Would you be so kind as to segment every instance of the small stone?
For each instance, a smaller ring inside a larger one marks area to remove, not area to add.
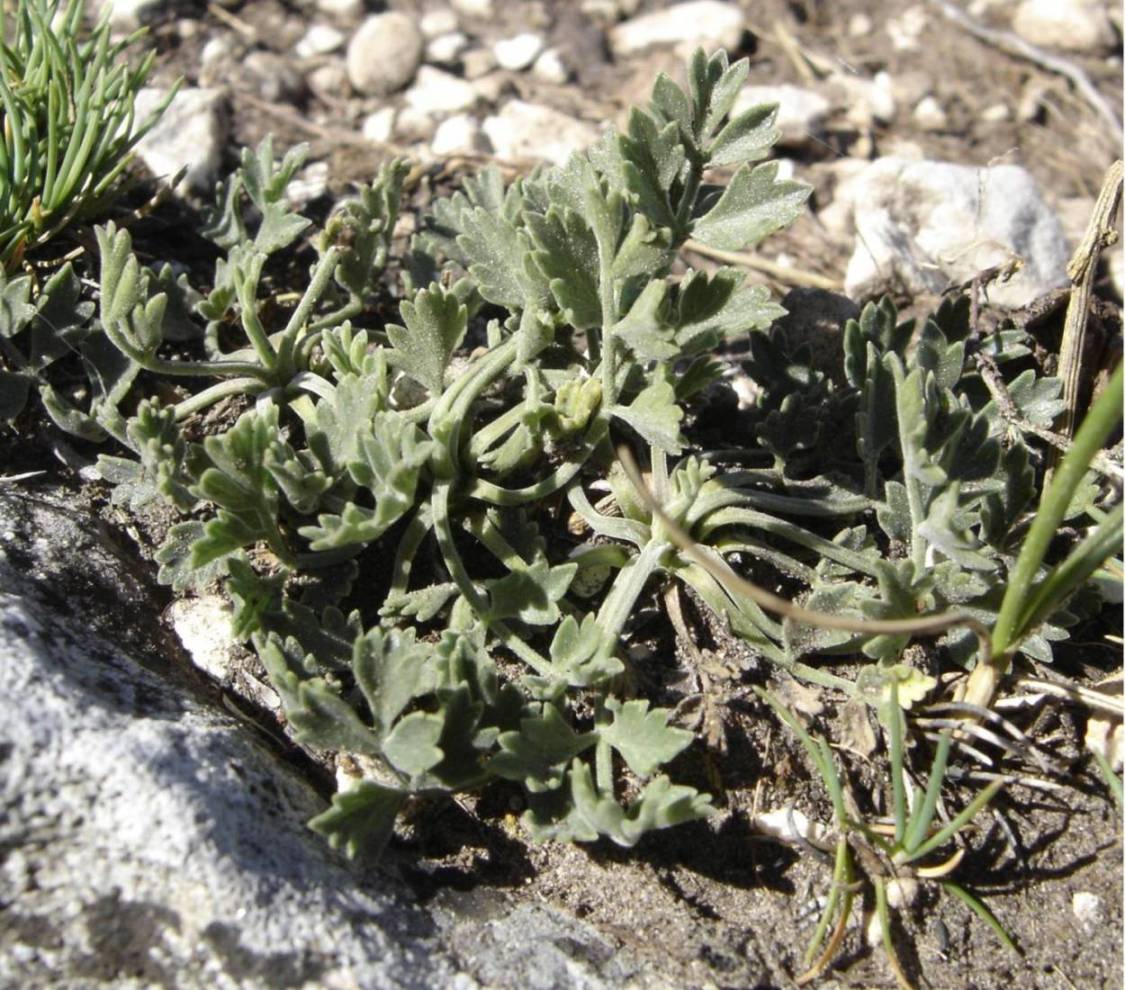
[[[310,203],[318,199],[328,191],[330,168],[328,161],[315,161],[303,168],[290,182],[285,191],[286,199],[294,209],[301,210]]]
[[[364,0],[316,0],[316,7],[322,13],[345,23],[357,23],[363,15],[365,9]]]
[[[457,16],[453,11],[447,8],[431,10],[424,14],[419,21],[419,28],[424,38],[431,40],[437,37],[457,31],[459,27]]]
[[[465,34],[459,31],[455,31],[437,36],[427,42],[425,52],[425,60],[431,64],[444,65],[452,65],[456,63],[461,55],[470,44],[469,39]]]
[[[745,29],[745,17],[738,4],[716,0],[690,0],[625,21],[612,29],[609,38],[614,53],[619,57],[636,53],[658,45],[738,49]]]
[[[981,113],[981,120],[987,123],[1003,123],[1009,121],[1012,116],[1011,110],[1006,103],[995,103],[984,109]]]
[[[897,103],[892,79],[887,72],[881,71],[871,79],[849,73],[840,73],[832,77],[831,84],[845,107],[848,120],[858,127],[865,128],[877,123],[885,125],[893,120],[897,112]]]
[[[348,83],[347,71],[341,62],[333,60],[312,69],[306,74],[306,83],[313,93],[328,99],[337,99]]]
[[[921,37],[928,24],[928,19],[925,9],[919,5],[908,8],[897,17],[888,19],[885,24],[885,29],[893,47],[897,51],[913,51],[919,48]]]
[[[396,114],[395,108],[387,106],[365,117],[362,126],[362,134],[365,139],[377,144],[385,144],[389,142],[394,131]]]
[[[292,65],[291,61],[273,52],[263,51],[255,51],[248,54],[239,67],[250,79],[259,96],[267,102],[295,102],[305,93],[305,80],[302,74]]]
[[[544,49],[544,42],[543,37],[535,33],[525,33],[496,42],[493,47],[493,52],[500,67],[512,71],[520,71],[530,66]]]
[[[786,84],[774,86],[745,86],[739,94],[732,111],[733,117],[752,107],[762,104],[778,104],[776,124],[782,133],[778,145],[794,148],[803,146],[816,136],[831,108],[829,101],[817,92]]]
[[[1012,26],[1017,34],[1032,44],[1058,48],[1078,53],[1093,54],[1108,50],[1116,45],[1115,34],[1101,0],[1023,0],[1013,15]]]
[[[358,92],[370,95],[387,95],[404,87],[413,79],[422,57],[424,40],[414,21],[403,13],[392,12],[368,17],[353,36],[347,49],[347,71],[352,84]]]
[[[109,7],[109,22],[113,31],[121,33],[131,32],[154,19],[165,5],[164,0],[109,0],[101,6],[102,11]]]
[[[174,630],[196,666],[221,683],[229,673],[232,651],[237,647],[230,633],[232,610],[226,599],[216,595],[205,595],[200,597],[178,599],[170,605],[166,614]]]
[[[314,24],[309,27],[305,34],[297,44],[294,50],[298,57],[308,58],[331,53],[336,51],[343,47],[346,39],[344,33],[331,25],[323,24]]]
[[[570,72],[558,49],[551,48],[545,51],[537,58],[532,68],[532,74],[538,79],[544,82],[560,85],[564,84],[570,79]]]
[[[201,69],[207,69],[222,61],[233,57],[234,45],[230,37],[225,35],[218,35],[211,38],[204,44],[199,57]]]
[[[473,86],[481,100],[491,104],[498,104],[502,95],[510,86],[510,76],[501,70],[492,72],[473,81]]]
[[[865,37],[871,34],[874,28],[873,22],[869,16],[863,13],[856,13],[851,16],[848,25],[848,33],[850,37]]]
[[[1038,78],[1031,78],[1025,85],[1021,94],[1016,110],[1017,119],[1022,123],[1031,123],[1037,121],[1042,116],[1044,109],[1044,99],[1050,91],[1050,85],[1045,81]]]
[[[451,74],[429,66],[423,66],[419,69],[415,83],[405,94],[406,104],[416,111],[430,115],[456,112],[468,109],[476,102],[478,95],[473,85]]]
[[[497,115],[486,118],[483,128],[498,158],[509,160],[536,159],[562,164],[576,151],[583,149],[598,138],[599,132],[593,125],[569,116],[549,107],[512,99]]]
[[[948,126],[948,118],[939,101],[931,95],[923,98],[915,107],[912,115],[915,123],[924,131],[942,131]]]
[[[485,19],[493,17],[495,12],[493,0],[451,0],[453,9],[460,15],[473,18]]]
[[[477,48],[464,52],[461,59],[462,73],[465,79],[474,80],[486,75],[497,67],[496,57],[491,49]]]
[[[424,142],[429,140],[434,133],[436,122],[433,116],[421,110],[407,106],[401,109],[395,117],[394,128],[394,136],[399,140],[407,142]]]
[[[463,154],[471,154],[485,151],[487,147],[479,122],[469,114],[458,114],[442,122],[435,131],[431,144],[431,149],[434,155],[441,157]]]
[[[1106,916],[1104,904],[1102,898],[1092,892],[1084,891],[1076,891],[1072,897],[1072,912],[1084,931],[1088,934],[1092,934],[1104,925]]]
[[[226,95],[223,89],[184,88],[179,91],[158,122],[136,146],[137,155],[156,177],[167,180],[186,167],[185,173],[178,190],[210,191],[214,185],[226,141],[229,123],[226,111]],[[137,120],[143,120],[167,97],[167,90],[158,88],[144,88],[137,95],[135,103]]]

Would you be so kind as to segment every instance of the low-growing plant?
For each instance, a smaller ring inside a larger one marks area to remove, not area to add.
[[[133,68],[120,57],[144,32],[139,31],[119,41],[111,41],[108,8],[88,36],[83,38],[84,0],[18,0],[14,14],[0,4],[0,93],[3,127],[0,137],[0,267],[12,272],[26,252],[47,242],[71,224],[96,215],[118,191],[119,181],[130,159],[129,152],[154,125],[174,95],[174,91],[143,121],[136,121],[135,98],[148,76],[156,54],[152,51]]]
[[[626,650],[638,610],[659,581],[678,580],[758,656],[848,694],[862,687],[823,666],[829,654],[866,655],[876,676],[925,677],[902,659],[911,635],[941,635],[934,662],[993,668],[989,646],[1036,491],[1032,451],[1009,430],[975,369],[976,352],[998,363],[1015,407],[1037,424],[1058,412],[1058,383],[1037,374],[1026,334],[1010,327],[984,339],[974,334],[965,305],[947,303],[916,332],[884,301],[845,328],[842,368],[823,370],[772,324],[784,311],[736,270],[686,271],[678,252],[688,238],[726,251],[748,248],[796,219],[810,190],[761,160],[777,138],[774,107],[758,106],[728,120],[748,66],[696,53],[683,87],[660,75],[650,105],[569,162],[505,184],[489,169],[431,208],[404,259],[398,317],[385,318],[386,279],[406,165],[392,161],[313,236],[284,194],[305,153],[293,148],[279,164],[267,139],[223,186],[205,231],[224,251],[207,294],[136,261],[127,230],[99,228],[101,262],[99,310],[80,321],[91,389],[43,388],[46,409],[61,427],[91,438],[110,436],[127,450],[98,460],[117,501],[137,506],[161,496],[185,514],[159,549],[160,577],[179,591],[222,583],[232,599],[235,635],[251,642],[268,671],[297,740],[340,755],[340,791],[312,826],[351,852],[382,849],[411,799],[510,780],[526,792],[525,826],[533,837],[635,844],[646,831],[708,816],[712,798],[671,775],[692,739],[660,697],[636,697],[643,671]],[[759,404],[746,416],[754,435],[738,453],[690,451],[685,426],[723,384],[717,346],[748,335]],[[1057,608],[1085,577],[1074,568],[1004,646],[1047,660],[1069,617]],[[732,565],[746,568],[800,606],[777,617],[740,591]],[[1081,473],[1068,512],[1080,528],[1115,496]],[[279,258],[312,261],[292,309],[274,290]],[[639,450],[648,481],[620,466],[616,443]],[[825,612],[837,620],[821,630],[805,620]],[[137,385],[163,379],[159,397]],[[733,168],[725,189],[708,180]]]

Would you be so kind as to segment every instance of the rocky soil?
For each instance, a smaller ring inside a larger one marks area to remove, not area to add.
[[[345,862],[303,827],[330,790],[329,774],[286,739],[262,671],[223,637],[223,603],[207,599],[176,603],[155,581],[151,536],[162,520],[125,517],[90,473],[91,452],[65,443],[42,422],[23,432],[0,432],[0,979],[2,987],[720,988],[792,987],[831,871],[777,822],[826,811],[798,745],[751,709],[735,665],[714,674],[727,688],[728,753],[711,768],[727,797],[715,822],[653,835],[634,850],[527,846],[506,793],[418,809],[378,867]],[[146,24],[157,58],[146,106],[184,79],[168,114],[138,149],[144,168],[131,207],[178,174],[177,188],[136,234],[143,260],[205,265],[196,213],[244,148],[272,132],[276,151],[308,141],[312,154],[289,194],[318,216],[392,154],[414,160],[402,238],[432,197],[490,160],[512,175],[568,157],[645,96],[658,71],[679,75],[684,53],[700,44],[751,59],[744,104],[779,102],[783,168],[816,187],[808,215],[758,255],[691,257],[693,264],[741,263],[770,285],[813,325],[836,333],[855,303],[890,291],[905,309],[928,309],[950,286],[972,286],[989,320],[1004,314],[1031,326],[1047,350],[1058,345],[1067,262],[1087,223],[1105,171],[1121,150],[1121,8],[1098,0],[837,0],[689,0],[390,0],[113,0],[111,18],[121,33]],[[1084,747],[1089,711],[1024,694],[1006,710],[1053,758],[1049,788],[1016,787],[980,825],[966,875],[1022,949],[1013,955],[960,903],[923,897],[896,934],[910,979],[927,987],[1120,987],[1122,979],[1122,821]],[[857,919],[822,987],[894,987],[895,978]],[[1122,250],[1110,250],[1097,284],[1102,367],[1121,355]],[[1120,650],[1098,630],[1059,657],[1057,673],[1090,684],[1120,668]],[[795,706],[821,704],[797,685],[782,686]]]

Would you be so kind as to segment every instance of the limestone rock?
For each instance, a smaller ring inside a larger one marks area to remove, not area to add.
[[[417,112],[430,115],[459,112],[468,109],[476,102],[478,94],[473,85],[451,74],[429,66],[423,66],[419,69],[415,83],[405,94],[405,99],[408,106]]]
[[[494,44],[493,51],[500,67],[513,72],[529,68],[544,48],[544,38],[535,32],[527,32],[508,38],[502,39]]]
[[[624,21],[610,31],[610,44],[616,56],[622,57],[659,45],[672,45],[694,47],[735,49],[739,46],[745,27],[745,16],[738,4],[719,0],[691,0]]]
[[[539,159],[561,165],[574,152],[582,149],[598,138],[598,131],[593,125],[569,116],[549,107],[513,99],[504,106],[499,114],[485,119],[483,128],[498,158],[511,160],[526,159]]]
[[[1109,49],[1117,44],[1114,31],[1101,0],[1023,0],[1013,15],[1012,26],[1016,33],[1032,44],[1063,49],[1079,53],[1093,54]]]
[[[469,114],[458,114],[447,119],[438,126],[431,141],[431,150],[435,156],[442,157],[460,154],[469,154],[483,152],[487,147],[479,122]]]
[[[404,87],[413,79],[422,58],[424,39],[414,20],[403,13],[389,12],[368,17],[352,37],[347,48],[347,68],[349,77],[356,90],[366,95],[387,95]]]
[[[983,168],[891,157],[876,160],[839,188],[833,210],[844,210],[852,216],[856,238],[845,281],[846,294],[854,298],[871,297],[898,286],[913,294],[939,294],[950,284],[967,281],[983,270],[1020,256],[1024,266],[1007,282],[993,284],[988,291],[991,303],[1012,308],[1024,306],[1046,291],[1066,283],[1067,244],[1058,219],[1044,201],[1029,173],[1021,167],[1006,165]]]
[[[180,191],[208,192],[213,189],[229,127],[225,92],[217,88],[200,89],[184,88],[179,91],[157,124],[136,146],[137,155],[155,176],[168,180],[183,168],[187,169],[179,187]],[[149,87],[141,90],[136,97],[137,120],[142,120],[166,98],[167,90]]]
[[[295,53],[302,58],[308,58],[331,53],[343,47],[345,40],[345,34],[338,29],[328,24],[312,24],[295,47]]]

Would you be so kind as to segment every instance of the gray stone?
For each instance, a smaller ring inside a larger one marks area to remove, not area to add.
[[[269,51],[253,51],[244,58],[235,72],[239,76],[247,79],[262,99],[268,102],[294,102],[304,95],[306,84],[304,76],[293,64],[291,60]]]
[[[920,100],[914,108],[912,117],[916,125],[924,131],[942,131],[948,126],[948,117],[943,107],[936,97],[932,95],[927,95]]]
[[[125,33],[133,31],[156,18],[166,4],[166,0],[108,0],[100,6],[102,10],[109,9],[109,23],[115,32]]]
[[[416,112],[429,115],[452,113],[468,109],[476,102],[478,95],[473,85],[451,74],[429,66],[422,66],[418,71],[415,83],[405,94],[405,99],[408,106]]]
[[[168,180],[186,166],[186,172],[177,190],[205,192],[213,189],[229,129],[225,90],[216,88],[200,89],[187,87],[179,91],[157,124],[136,146],[136,154],[156,177]],[[137,120],[143,120],[167,97],[167,90],[156,88],[144,88],[136,96]]]
[[[541,81],[558,85],[564,84],[569,80],[571,73],[560,51],[554,47],[543,52],[536,60],[532,68],[532,74]]]
[[[405,87],[414,77],[423,55],[424,39],[414,20],[403,13],[389,12],[368,17],[352,37],[347,48],[347,71],[352,84],[358,92],[370,95],[386,95]]]
[[[701,45],[709,49],[718,47],[734,49],[739,46],[745,27],[745,17],[738,4],[716,0],[691,0],[624,21],[610,31],[610,44],[617,57],[630,55],[658,45],[673,45],[690,48]]]
[[[519,71],[529,67],[544,49],[544,38],[535,32],[526,32],[515,36],[499,40],[492,46],[499,67],[512,71]]]
[[[1058,220],[1042,198],[1030,174],[1021,167],[1008,165],[980,168],[929,161],[910,161],[900,158],[880,158],[839,187],[832,209],[851,216],[856,244],[846,273],[845,290],[851,297],[869,297],[897,288],[915,294],[938,294],[951,284],[967,281],[980,271],[1020,257],[1023,266],[1010,280],[989,286],[989,299],[997,305],[1014,308],[1024,306],[1048,290],[1066,284],[1067,243]]]
[[[473,48],[463,53],[461,60],[463,77],[469,80],[476,80],[490,73],[497,65],[495,56],[490,49],[482,48]]]
[[[346,37],[342,31],[329,24],[311,24],[295,48],[295,53],[302,58],[308,58],[331,53],[336,51],[343,47]]]
[[[486,151],[488,146],[478,121],[469,114],[459,114],[445,120],[437,127],[431,142],[431,149],[434,155],[440,157],[461,154],[472,154]]]
[[[320,12],[345,23],[357,23],[363,15],[365,7],[364,0],[316,0],[316,7]]]
[[[431,40],[442,35],[457,31],[459,26],[456,14],[448,8],[439,8],[426,13],[419,19],[419,28],[426,40]]]
[[[598,131],[593,125],[569,116],[549,107],[513,99],[505,105],[498,115],[487,117],[482,126],[497,156],[506,160],[539,159],[561,165],[573,153],[584,148],[597,139]]]
[[[394,131],[395,125],[396,111],[394,107],[384,107],[366,117],[362,126],[362,133],[365,139],[380,144],[384,144],[390,141]]]
[[[1099,0],[1023,0],[1013,15],[1012,26],[1016,33],[1033,44],[1052,47],[1087,54],[1105,51],[1119,44],[1103,3]]]

